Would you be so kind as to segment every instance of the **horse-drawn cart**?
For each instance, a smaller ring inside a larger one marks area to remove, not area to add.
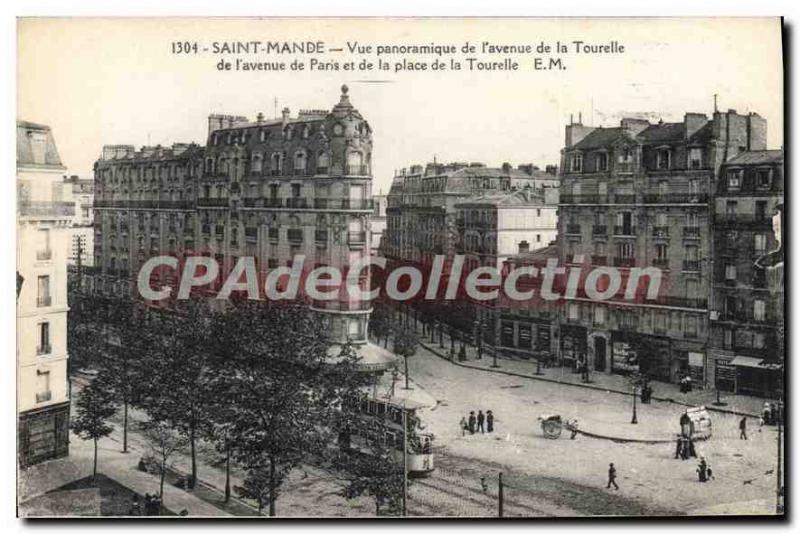
[[[558,439],[565,427],[568,430],[572,431],[575,422],[568,421],[564,421],[560,415],[551,414],[553,415],[543,415],[538,417],[545,438],[550,439]]]

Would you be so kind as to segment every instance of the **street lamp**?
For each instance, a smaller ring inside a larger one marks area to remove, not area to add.
[[[636,393],[637,385],[634,381],[632,390],[633,394],[633,408],[632,415],[631,424],[638,424],[637,415]]]

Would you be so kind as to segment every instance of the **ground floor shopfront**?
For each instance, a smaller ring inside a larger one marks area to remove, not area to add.
[[[675,383],[688,375],[696,386],[702,387],[708,384],[708,364],[704,344],[698,340],[677,339],[625,330],[601,330],[573,324],[562,324],[560,330],[559,355],[564,365],[573,365],[577,362],[585,361],[590,371],[619,374],[632,374],[639,373],[660,381]]]
[[[35,409],[20,413],[18,420],[18,450],[20,467],[26,467],[47,460],[67,456],[69,452],[69,434],[70,402],[65,402]]]
[[[784,379],[782,367],[779,362],[748,355],[737,354],[732,351],[716,350],[711,352],[710,361],[710,367],[711,385],[721,391],[744,395],[748,395],[772,399],[782,399],[784,390]]]
[[[499,342],[498,349],[508,355],[525,359],[540,359],[549,358],[553,354],[557,353],[557,324],[553,319],[545,317],[535,317],[503,313],[498,315],[498,338]]]

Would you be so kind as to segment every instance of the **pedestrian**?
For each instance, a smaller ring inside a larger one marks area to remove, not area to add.
[[[747,426],[747,421],[746,417],[742,417],[739,424],[740,434],[740,439],[747,440],[747,432],[746,434]]]
[[[466,417],[462,416],[462,417],[459,424],[462,432],[462,437],[465,436],[466,432],[468,429],[468,423]]]
[[[609,463],[607,489],[610,489],[611,485],[613,485],[617,491],[619,488],[616,482],[616,469],[613,463]]]
[[[488,433],[492,433],[494,429],[494,416],[492,410],[487,410],[486,419],[486,428]]]
[[[701,456],[700,462],[697,469],[698,476],[699,482],[703,483],[707,481],[707,472],[708,466],[704,457]]]
[[[468,423],[468,427],[470,434],[474,434],[475,433],[476,421],[477,423],[476,417],[474,411],[470,411],[469,416]]]
[[[577,419],[573,419],[569,424],[569,428],[571,431],[570,440],[574,440],[578,432],[578,421]]]
[[[690,375],[687,375],[686,378],[686,388],[687,392],[691,392],[692,390],[692,380]]]
[[[426,437],[425,438],[422,447],[422,454],[430,454],[431,452],[431,443],[430,438]]]
[[[485,416],[481,410],[478,411],[477,420],[477,428],[482,434],[485,433],[484,425],[485,417]]]

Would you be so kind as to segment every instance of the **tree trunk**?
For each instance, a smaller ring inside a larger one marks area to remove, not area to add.
[[[195,488],[197,477],[196,447],[195,440],[195,432],[194,423],[190,427],[190,434],[191,460],[191,474],[190,478],[188,482],[188,488],[191,489]]]
[[[123,404],[123,453],[128,453],[128,403],[127,399],[124,399]]]
[[[92,475],[93,480],[96,479],[97,471],[98,449],[98,441],[96,437],[94,440],[94,448],[93,469],[93,477]]]
[[[276,513],[275,506],[275,495],[276,491],[275,484],[276,484],[275,477],[275,460],[271,456],[270,461],[270,468],[269,491],[269,517],[275,517]]]
[[[409,388],[408,364],[408,356],[404,356],[404,362],[405,382],[405,389],[408,390]]]
[[[161,466],[160,488],[159,493],[160,504],[159,513],[163,515],[165,497],[164,499],[164,487],[166,471],[166,460],[163,460]]]
[[[231,496],[230,475],[230,451],[229,448],[226,452],[226,472],[225,489],[225,493],[224,502],[227,503],[229,502]]]
[[[378,498],[376,496],[376,502],[375,500],[376,506],[376,516],[380,516],[380,502]]]

